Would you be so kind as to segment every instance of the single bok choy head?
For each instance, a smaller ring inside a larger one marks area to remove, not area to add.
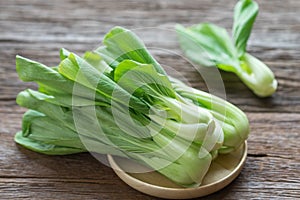
[[[199,186],[207,172],[213,159],[220,153],[228,153],[239,147],[247,137],[249,132],[248,121],[244,113],[234,106],[214,96],[191,88],[177,80],[168,76],[161,66],[150,54],[143,43],[134,33],[121,27],[115,27],[104,38],[103,45],[95,51],[89,52],[81,57],[65,49],[60,50],[60,62],[57,67],[49,67],[35,61],[20,56],[16,56],[16,65],[19,78],[24,81],[37,82],[39,91],[28,89],[19,93],[16,100],[19,105],[29,109],[23,116],[22,130],[16,134],[15,141],[27,148],[40,153],[51,155],[63,155],[84,152],[90,152],[113,155],[132,159],[162,174],[177,184],[187,187]]]
[[[235,73],[257,96],[264,97],[272,95],[277,90],[277,82],[272,72],[263,62],[246,52],[247,41],[249,39],[253,24],[258,13],[258,4],[252,0],[240,0],[235,7],[234,12],[234,19],[232,31],[232,40],[225,29],[210,23],[203,23],[186,28],[181,25],[176,26],[180,45],[186,56],[194,62],[207,67],[216,66],[222,70]]]

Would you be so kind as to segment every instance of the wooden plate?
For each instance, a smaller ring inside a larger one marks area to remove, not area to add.
[[[211,194],[220,190],[229,184],[239,175],[246,160],[247,154],[247,141],[237,150],[229,154],[224,155],[220,155],[213,161],[209,170],[203,181],[202,185],[198,187],[194,188],[184,188],[177,185],[163,176],[156,172],[138,173],[130,173],[124,171],[129,171],[129,169],[144,169],[145,167],[126,159],[122,158],[113,157],[110,155],[108,155],[108,159],[111,166],[117,175],[126,183],[133,188],[139,191],[149,195],[162,198],[175,199],[184,199],[200,197]]]

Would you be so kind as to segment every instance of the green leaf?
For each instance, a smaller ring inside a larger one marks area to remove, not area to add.
[[[27,82],[37,82],[39,86],[39,90],[44,93],[49,94],[70,95],[74,95],[79,96],[84,98],[88,98],[86,94],[95,94],[92,98],[93,102],[95,99],[99,102],[109,102],[106,98],[96,93],[91,89],[79,84],[76,84],[76,90],[74,90],[74,82],[66,78],[59,73],[56,68],[51,68],[44,65],[35,61],[25,58],[21,56],[16,56],[16,69],[20,79]]]
[[[28,135],[28,131],[30,126],[31,121],[34,120],[34,116],[32,112],[38,116],[36,117],[46,116],[51,119],[56,121],[56,126],[64,126],[74,131],[84,135],[88,137],[99,138],[104,142],[104,140],[107,144],[111,144],[111,142],[105,139],[104,134],[111,134],[116,135],[116,133],[123,134],[118,128],[119,124],[116,124],[116,117],[118,117],[121,122],[123,129],[121,130],[129,130],[130,135],[134,135],[139,138],[143,138],[150,137],[149,130],[144,128],[139,128],[143,126],[137,121],[134,122],[137,124],[130,124],[130,118],[123,112],[127,109],[117,111],[116,116],[113,116],[111,111],[108,107],[92,106],[75,107],[71,108],[69,107],[59,106],[58,104],[52,96],[45,95],[45,94],[28,89],[20,93],[17,98],[17,103],[21,106],[31,109],[33,109],[36,111],[29,111],[30,115],[26,114],[23,118],[23,128],[22,130],[25,135]]]
[[[109,73],[113,70],[112,69],[103,59],[98,53],[94,52],[86,52],[83,57],[83,59],[87,62],[99,72],[102,74],[103,73]]]
[[[196,25],[186,28],[180,25],[176,25],[176,29],[181,47],[187,57],[196,63],[201,65],[208,66],[213,66],[217,65],[222,69],[226,71],[234,71],[234,68],[232,66],[238,65],[238,60],[237,53],[226,30],[225,29],[215,25],[207,23],[201,23],[203,24]]]
[[[49,155],[65,155],[77,153],[86,152],[86,150],[78,148],[73,148],[62,146],[58,146],[51,144],[47,144],[41,141],[39,141],[32,139],[29,137],[24,137],[22,133],[23,132],[18,132],[17,134],[16,132],[15,139],[14,137],[15,142],[33,151]]]
[[[60,57],[61,61],[68,57],[69,56],[71,52],[70,53],[67,49],[61,48],[60,51]]]
[[[140,97],[147,95],[151,95],[158,98],[162,95],[169,97],[175,98],[176,97],[171,84],[167,76],[161,74],[156,71],[153,65],[147,64],[142,64],[129,60],[124,60],[116,67],[114,75],[115,80],[121,87],[126,89],[130,93],[134,93],[137,89]]]
[[[17,104],[23,107],[38,111],[38,112],[46,114],[47,116],[51,116],[55,119],[58,117],[63,118],[64,114],[63,108],[59,106],[51,103],[47,102],[48,100],[50,101],[55,98],[54,97],[29,89],[26,90],[19,93],[16,99]]]
[[[25,131],[23,128],[23,137],[24,135],[25,137],[24,132],[30,133],[26,136],[30,136],[31,139],[39,141],[42,141],[47,144],[53,144],[57,146],[62,146],[74,148],[78,148],[85,149],[79,138],[78,134],[72,130],[66,127],[62,122],[58,121],[46,116],[42,116],[36,117],[36,113],[31,111],[29,111],[25,113],[25,118],[23,118],[23,124],[25,123],[27,125]],[[30,116],[31,120],[27,121]]]
[[[105,60],[111,66],[115,67],[124,60],[130,60],[138,62],[144,64],[151,64],[155,67],[156,71],[162,74],[166,74],[165,72],[159,64],[150,54],[146,48],[143,42],[132,32],[124,28],[117,26],[110,30],[110,32],[106,34],[103,40],[104,45],[96,50]]]
[[[97,53],[96,52],[88,51],[89,52],[85,52],[84,56],[81,58],[83,59],[100,72],[100,73],[109,72],[112,70],[104,61],[102,57]],[[66,49],[62,48],[60,50],[60,57],[61,61],[62,61],[70,56],[71,52]]]
[[[33,110],[29,110],[23,115],[22,122],[22,133],[24,137],[26,137],[30,135],[30,131],[31,123],[34,119],[38,118],[43,117],[46,115],[44,114]]]
[[[29,132],[29,134],[25,136],[31,139],[31,140],[38,141],[38,143],[42,143],[45,145],[55,145],[55,149],[64,147],[78,149],[82,149],[82,151],[87,151],[86,146],[91,151],[99,153],[112,153],[117,155],[121,155],[120,151],[114,147],[112,143],[106,144],[101,141],[97,137],[91,138],[81,135],[80,137],[78,132],[77,134],[77,129],[73,130],[64,125],[66,125],[68,121],[62,121],[56,120],[44,115],[44,116],[40,115],[38,118],[35,111],[29,111],[25,113],[25,118],[23,118],[23,123],[27,124],[27,130],[22,130],[24,136],[24,131]],[[89,131],[91,133],[94,131],[90,128]],[[27,121],[30,117],[31,121]],[[33,115],[33,117],[30,116]]]
[[[251,33],[252,27],[258,14],[259,8],[258,4],[255,1],[251,0],[240,0],[236,5],[234,11],[234,22],[232,30],[233,37],[234,43],[237,49],[240,58],[246,51],[247,42],[249,38]]]
[[[83,59],[79,57],[72,53],[71,53],[68,58],[64,59],[59,66],[59,72],[66,77],[71,80],[95,91],[105,98],[106,100],[105,102],[111,103],[113,101],[122,104],[126,106],[133,107],[137,110],[144,112],[148,111],[147,105],[137,98],[133,96],[104,74],[100,72]],[[94,93],[87,93],[84,95],[93,97]],[[130,105],[128,105],[128,102],[124,102],[124,99],[130,99]],[[73,91],[76,91],[77,87],[74,88]]]

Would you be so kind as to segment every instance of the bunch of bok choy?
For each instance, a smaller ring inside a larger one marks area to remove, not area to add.
[[[248,120],[243,112],[231,104],[217,97],[192,88],[173,78],[168,76],[162,67],[150,54],[143,43],[134,33],[121,27],[114,27],[104,38],[103,45],[94,51],[88,52],[81,57],[65,49],[60,50],[60,63],[55,67],[49,67],[35,61],[20,56],[16,56],[16,67],[20,79],[27,82],[36,82],[39,86],[37,91],[28,89],[19,93],[17,97],[17,103],[21,106],[29,109],[23,116],[22,130],[16,134],[15,141],[27,148],[40,153],[51,155],[63,155],[89,151],[104,154],[109,154],[132,159],[149,167],[159,172],[177,184],[187,187],[199,186],[208,170],[213,159],[220,153],[228,153],[238,148],[247,138],[249,131]]]

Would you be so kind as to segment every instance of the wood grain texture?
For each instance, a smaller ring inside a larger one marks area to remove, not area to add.
[[[26,109],[16,106],[15,96],[23,89],[37,87],[32,83],[24,83],[19,80],[15,71],[15,55],[19,54],[52,66],[59,62],[58,55],[59,48],[64,47],[79,54],[97,47],[106,32],[115,25],[124,26],[138,33],[160,63],[171,67],[167,67],[168,73],[176,75],[174,69],[180,73],[192,86],[204,90],[208,90],[202,78],[190,64],[179,56],[181,52],[178,46],[173,28],[176,23],[187,25],[208,21],[225,27],[229,30],[232,24],[232,11],[235,1],[227,0],[187,0],[183,1],[163,0],[146,1],[146,0],[105,1],[79,0],[54,0],[50,1],[34,0],[23,1],[19,0],[8,1],[0,0],[0,167],[0,199],[156,199],[133,190],[125,184],[107,167],[88,154],[82,154],[66,156],[46,156],[35,153],[18,146],[13,141],[13,135],[20,129],[22,115]],[[227,100],[239,106],[249,117],[251,128],[251,134],[248,141],[249,151],[247,162],[240,176],[229,186],[217,193],[209,196],[204,199],[295,199],[300,198],[300,99],[300,0],[275,1],[260,0],[260,13],[249,42],[249,51],[268,64],[275,74],[279,83],[278,91],[270,98],[260,99],[253,95],[233,74],[221,72],[226,91]]]

